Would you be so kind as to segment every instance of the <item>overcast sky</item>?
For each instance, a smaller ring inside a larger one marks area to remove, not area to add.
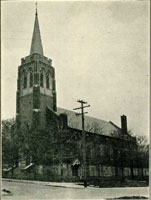
[[[149,132],[149,1],[134,1],[112,1],[90,2],[38,2],[38,15],[40,26],[42,42],[45,56],[51,59],[56,72],[57,100],[58,106],[71,110],[75,107],[79,106],[76,100],[81,99],[85,100],[92,106],[87,109],[90,116],[113,122],[121,127],[120,116],[124,114],[128,117],[128,129],[131,129],[135,135],[144,135],[148,136]],[[16,106],[17,70],[21,62],[21,58],[29,55],[35,15],[35,2],[2,2],[2,31],[1,35],[2,41],[1,47],[2,49],[2,119],[10,118],[15,116]]]

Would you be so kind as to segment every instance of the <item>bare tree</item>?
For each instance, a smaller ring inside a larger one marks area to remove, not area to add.
[[[141,169],[142,175],[142,177],[144,177],[143,168],[148,168],[149,164],[149,145],[147,143],[147,138],[144,136],[137,136],[136,139],[138,148],[137,149],[137,160],[138,164]]]
[[[15,120],[13,117],[12,119],[4,120],[2,122],[2,156],[3,166],[7,165],[11,172],[11,177],[13,177],[14,170],[17,165],[18,161],[20,157],[19,152],[20,144],[19,140],[20,141],[18,137],[18,133],[16,129],[16,125]]]
[[[103,134],[104,132],[104,127],[97,122],[93,121],[95,122],[89,123],[86,124],[86,128],[85,128],[87,132],[90,132],[99,134]]]

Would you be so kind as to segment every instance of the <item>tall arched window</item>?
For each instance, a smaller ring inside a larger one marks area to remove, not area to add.
[[[51,76],[49,78],[49,86],[50,90],[52,90],[53,84],[53,80]]]
[[[40,78],[40,86],[43,87],[43,73],[41,71]]]
[[[49,89],[49,75],[47,75],[46,78],[46,88]]]
[[[34,86],[33,85],[33,74],[34,73],[30,72],[30,87]]]
[[[37,66],[38,68],[37,60],[34,64],[34,71],[37,72]]]
[[[34,73],[34,84],[38,85],[37,84],[39,85],[39,73]]]
[[[23,87],[24,89],[27,88],[27,76],[28,75],[24,74],[23,83]]]

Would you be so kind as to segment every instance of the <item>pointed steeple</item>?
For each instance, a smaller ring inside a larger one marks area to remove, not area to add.
[[[36,53],[41,54],[39,55],[43,55],[43,49],[41,39],[39,25],[38,19],[37,8],[36,9],[35,20],[33,33],[31,47],[30,51],[30,55]]]

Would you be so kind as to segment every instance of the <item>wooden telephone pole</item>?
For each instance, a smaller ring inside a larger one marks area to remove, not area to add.
[[[91,106],[89,105],[84,106],[84,104],[86,104],[88,103],[82,100],[78,100],[77,102],[81,104],[81,107],[75,108],[72,110],[76,110],[81,109],[81,113],[77,113],[77,115],[81,115],[82,117],[82,136],[83,152],[83,167],[84,183],[84,187],[87,187],[87,173],[86,158],[86,137],[84,123],[84,114],[86,114],[89,112],[84,112],[84,108],[89,107]]]

